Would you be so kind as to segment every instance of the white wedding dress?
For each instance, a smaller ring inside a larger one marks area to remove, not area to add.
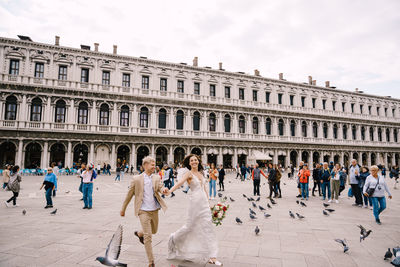
[[[205,190],[205,184],[202,184],[198,177],[192,173],[193,177],[189,185],[190,189],[188,193],[189,199],[188,216],[185,225],[175,232],[170,235],[168,245],[168,259],[173,259],[186,260],[199,263],[207,261],[211,258],[217,258],[218,247],[211,216],[211,212]]]

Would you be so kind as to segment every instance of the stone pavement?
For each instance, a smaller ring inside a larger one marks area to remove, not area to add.
[[[393,180],[387,179],[393,195],[393,200],[387,199],[387,208],[381,216],[382,226],[376,225],[371,210],[350,206],[354,202],[346,196],[340,199],[340,203],[330,205],[336,211],[326,218],[322,213],[322,201],[317,197],[311,197],[307,203],[308,207],[301,207],[295,203],[297,190],[295,181],[283,177],[282,184],[283,198],[267,212],[273,216],[265,220],[261,212],[257,211],[257,220],[251,221],[248,215],[251,204],[242,197],[242,193],[252,195],[252,185],[250,181],[240,182],[231,173],[226,180],[226,194],[237,200],[231,204],[222,226],[215,227],[219,244],[219,258],[227,267],[278,266],[372,266],[392,266],[383,260],[383,256],[388,247],[400,245],[400,190],[393,190]],[[18,200],[20,207],[14,208],[6,208],[3,202],[10,197],[11,193],[7,191],[0,191],[0,266],[102,266],[95,258],[104,254],[107,244],[119,224],[124,225],[124,236],[120,260],[131,266],[147,266],[144,248],[133,235],[134,230],[139,228],[139,221],[133,214],[133,204],[129,205],[125,219],[119,216],[120,207],[125,196],[131,175],[126,175],[121,183],[115,183],[112,176],[100,175],[94,184],[93,210],[82,210],[81,195],[78,190],[79,180],[74,176],[63,176],[59,178],[59,189],[53,205],[59,210],[55,216],[49,214],[51,210],[44,210],[45,202],[44,191],[38,190],[44,177],[28,176],[23,177],[21,194]],[[175,198],[167,198],[168,211],[164,214],[160,212],[159,233],[153,237],[154,252],[157,266],[163,267],[178,266],[194,266],[190,262],[166,261],[168,235],[182,226],[186,214],[187,196],[178,190]],[[361,224],[373,231],[367,239],[360,244],[357,224]],[[345,255],[341,246],[335,242],[334,238],[347,238],[350,248],[349,252]],[[259,204],[266,207],[267,184],[261,183],[262,198]],[[288,214],[289,209],[305,216],[305,220],[291,219]],[[257,224],[261,230],[259,237],[254,234],[254,229]],[[240,217],[244,223],[240,225],[235,224],[235,217]],[[23,208],[27,211],[26,216],[22,215]]]

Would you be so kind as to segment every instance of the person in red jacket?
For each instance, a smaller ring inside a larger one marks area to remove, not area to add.
[[[307,201],[309,196],[309,191],[308,187],[309,183],[310,172],[308,168],[308,165],[305,164],[301,170],[299,172],[299,177],[301,192],[302,196],[302,200],[306,199]]]

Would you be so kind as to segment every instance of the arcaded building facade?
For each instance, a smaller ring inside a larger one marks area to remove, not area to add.
[[[100,52],[98,43],[92,48],[82,45],[80,49],[61,46],[57,36],[54,45],[34,42],[27,37],[21,35],[18,39],[0,38],[0,164],[17,164],[25,168],[46,167],[52,162],[59,162],[64,166],[70,167],[81,162],[90,162],[96,164],[110,163],[113,169],[118,163],[125,162],[137,168],[145,155],[155,156],[158,165],[177,163],[189,152],[201,155],[203,162],[214,162],[228,167],[267,159],[285,166],[298,164],[300,160],[310,163],[332,161],[347,164],[353,157],[364,165],[381,164],[388,166],[399,164],[400,150],[400,100],[385,96],[368,95],[359,90],[351,91],[340,90],[330,86],[328,81],[322,88],[310,76],[307,83],[287,82],[281,73],[278,79],[262,77],[256,69],[254,75],[225,71],[220,63],[219,68],[200,67],[195,57],[192,64],[164,62],[145,58],[119,55],[115,45],[112,54]]]

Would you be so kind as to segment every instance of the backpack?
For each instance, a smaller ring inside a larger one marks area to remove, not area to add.
[[[11,178],[7,186],[7,190],[12,191],[13,191],[13,192],[17,190],[18,180],[18,176],[17,174],[13,180]]]

